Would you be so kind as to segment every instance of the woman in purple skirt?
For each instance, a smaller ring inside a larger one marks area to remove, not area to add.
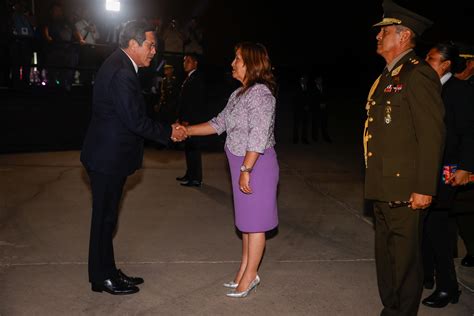
[[[240,267],[234,279],[223,286],[233,289],[227,296],[232,297],[246,297],[251,290],[257,287],[260,282],[257,270],[262,258],[265,245],[265,232],[274,229],[278,224],[277,197],[277,186],[279,178],[279,168],[276,154],[274,150],[275,94],[276,84],[271,69],[271,65],[266,48],[260,44],[246,42],[235,45],[235,57],[232,63],[232,76],[241,82],[242,86],[231,95],[225,108],[218,116],[207,122],[187,127],[187,136],[198,136],[227,132],[225,148],[229,163],[231,174],[235,214],[235,225],[242,233],[242,257]]]

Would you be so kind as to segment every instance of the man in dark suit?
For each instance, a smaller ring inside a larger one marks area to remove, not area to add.
[[[313,97],[314,106],[313,104],[312,123],[312,139],[317,142],[319,138],[319,131],[321,131],[321,135],[325,142],[331,143],[331,139],[328,132],[328,106],[327,93],[325,85],[323,81],[323,76],[319,73],[314,80],[314,84],[313,88],[314,90]]]
[[[464,242],[465,247],[467,252],[465,256],[461,261],[461,265],[467,267],[474,267],[474,206],[474,184],[472,182],[457,188],[457,195],[454,204],[453,209],[456,216],[457,224],[459,230],[459,234]],[[455,75],[459,79],[466,83],[474,94],[474,46],[464,44],[460,44],[460,55],[464,60],[465,66],[463,71]],[[471,172],[470,174],[462,173],[462,170],[456,172],[454,177],[461,179],[466,179],[469,174],[471,177],[474,170],[466,170]],[[474,130],[474,122],[471,115],[467,122],[471,132],[470,137],[474,137],[472,133]],[[474,146],[468,148],[472,154],[474,150]],[[474,110],[474,103],[471,103],[471,110]]]
[[[438,74],[442,85],[442,98],[445,106],[446,142],[443,160],[443,168],[440,168],[440,173],[453,165],[457,165],[457,175],[452,177],[442,179],[438,184],[437,200],[430,208],[424,223],[423,242],[424,288],[433,288],[436,279],[436,290],[421,302],[425,305],[438,308],[446,306],[449,302],[456,303],[460,294],[453,258],[457,241],[455,225],[451,211],[456,192],[456,186],[466,184],[468,180],[468,174],[474,170],[474,91],[470,89],[466,82],[458,79],[452,74],[458,70],[459,60],[459,53],[457,47],[451,43],[439,43],[428,52],[426,60]],[[461,174],[466,176],[462,179]]]
[[[385,59],[386,67],[370,90],[366,107],[368,115],[364,131],[364,143],[366,167],[365,188],[365,197],[374,201],[375,227],[375,253],[377,277],[380,296],[384,307],[380,315],[417,315],[422,292],[423,279],[421,254],[422,210],[428,207],[436,193],[444,141],[445,128],[443,123],[444,107],[441,98],[441,84],[436,72],[427,64],[418,58],[413,50],[416,36],[420,36],[426,28],[433,22],[390,1],[383,1],[384,17],[382,21],[374,25],[381,28],[376,37],[377,43],[377,53]]]
[[[93,291],[100,292],[105,291],[111,294],[131,294],[140,291],[136,285],[143,283],[142,278],[128,276],[116,268],[113,247],[113,237],[117,222],[119,205],[127,176],[131,174],[142,166],[144,146],[144,137],[162,143],[167,143],[169,139],[180,140],[185,138],[184,134],[173,126],[163,126],[147,117],[145,103],[137,74],[138,67],[147,67],[155,54],[155,37],[153,31],[145,22],[132,21],[127,23],[121,33],[119,42],[120,48],[107,58],[97,73],[93,93],[92,118],[85,138],[81,155],[81,160],[89,176],[92,194],[92,215],[89,250],[89,279]]]
[[[179,97],[178,106],[178,119],[179,123],[185,126],[200,123],[205,120],[206,94],[206,88],[205,81],[202,74],[198,69],[199,63],[199,55],[192,53],[186,53],[183,62],[184,71],[188,74],[182,85]],[[175,178],[178,181],[182,181],[181,185],[191,187],[197,187],[201,186],[202,180],[202,164],[200,144],[200,137],[187,138],[185,142],[186,172],[184,176]]]

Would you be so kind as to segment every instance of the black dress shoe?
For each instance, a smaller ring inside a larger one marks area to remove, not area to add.
[[[182,181],[187,181],[189,180],[187,176],[185,175],[181,177],[176,177],[176,180],[179,181],[184,182]]]
[[[429,307],[436,308],[441,308],[446,306],[446,305],[450,303],[454,304],[458,303],[461,292],[460,290],[456,290],[454,294],[451,294],[447,292],[436,290],[429,296],[422,301],[422,304]]]
[[[119,278],[109,279],[105,280],[101,283],[92,283],[91,286],[92,291],[97,292],[102,292],[104,291],[113,295],[125,295],[137,293],[139,290],[139,288],[133,285],[129,285],[125,283]]]
[[[121,280],[128,285],[134,286],[145,283],[144,282],[144,279],[140,277],[132,277],[128,276],[125,274],[119,269],[118,271],[118,275]]]
[[[469,267],[474,267],[474,256],[469,254],[468,254],[462,259],[461,264],[462,266]]]
[[[434,279],[425,279],[423,282],[423,287],[426,289],[433,289],[434,287]]]
[[[188,181],[181,183],[180,184],[180,185],[188,187],[200,187],[202,183],[201,181],[195,180],[188,180]]]

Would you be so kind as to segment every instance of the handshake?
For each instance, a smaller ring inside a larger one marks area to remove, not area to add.
[[[188,132],[186,126],[189,124],[186,122],[182,122],[182,124],[181,124],[177,122],[171,125],[172,128],[171,139],[174,142],[180,142],[184,140],[188,137]]]

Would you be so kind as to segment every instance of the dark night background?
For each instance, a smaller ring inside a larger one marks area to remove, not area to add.
[[[176,17],[182,25],[194,15],[198,16],[199,20],[205,31],[208,59],[209,64],[226,65],[230,63],[233,57],[233,45],[240,40],[258,41],[266,45],[275,65],[292,66],[324,65],[341,71],[361,67],[361,72],[368,65],[379,59],[375,54],[375,32],[370,26],[382,19],[382,0],[358,1],[267,1],[251,0],[232,1],[224,0],[121,0],[121,13],[115,14],[105,11],[105,1],[95,0],[63,0],[65,8],[71,10],[80,5],[93,7],[98,24],[105,26],[112,21],[144,17],[153,18],[160,17],[164,23]],[[399,0],[398,3],[435,21],[435,25],[422,36],[429,44],[446,39],[474,42],[474,1],[465,1],[455,0],[444,2]],[[50,0],[35,0],[36,13],[41,24],[45,17]]]
[[[87,6],[93,9],[94,17],[102,36],[106,36],[107,30],[114,24],[137,18],[161,19],[163,25],[176,18],[182,27],[192,16],[196,16],[204,31],[206,64],[216,72],[230,72],[234,44],[243,40],[256,41],[264,44],[268,49],[280,83],[293,80],[300,71],[316,71],[324,73],[333,95],[346,99],[344,104],[362,104],[372,82],[384,66],[384,60],[375,53],[376,43],[376,31],[370,27],[382,19],[382,0],[358,1],[269,1],[247,0],[236,1],[220,0],[122,0],[120,14],[105,11],[105,0],[62,0],[62,4],[68,14],[80,6]],[[45,148],[79,147],[83,131],[87,125],[89,112],[84,112],[84,103],[90,107],[90,92],[72,98],[66,95],[59,99],[50,91],[25,91],[12,93],[8,91],[1,91],[0,102],[8,105],[0,107],[2,111],[0,123],[3,129],[0,144],[2,152],[34,149],[41,140],[29,141],[28,128],[36,129],[54,122],[55,131],[34,136],[38,138],[58,137],[57,130],[74,128],[79,131],[72,142],[68,139],[58,141],[56,146]],[[398,0],[399,4],[436,22],[418,41],[417,52],[423,58],[428,48],[438,41],[449,40],[474,43],[474,1],[453,0],[448,2]],[[39,27],[45,23],[51,0],[33,0]],[[30,100],[38,100],[54,108],[54,115],[46,114],[44,105],[36,105]],[[3,17],[7,11],[9,0],[0,0],[0,12]],[[76,104],[75,111],[65,109],[61,102]],[[4,48],[7,41],[4,37],[1,42]],[[43,121],[37,119],[39,115],[46,117]]]

